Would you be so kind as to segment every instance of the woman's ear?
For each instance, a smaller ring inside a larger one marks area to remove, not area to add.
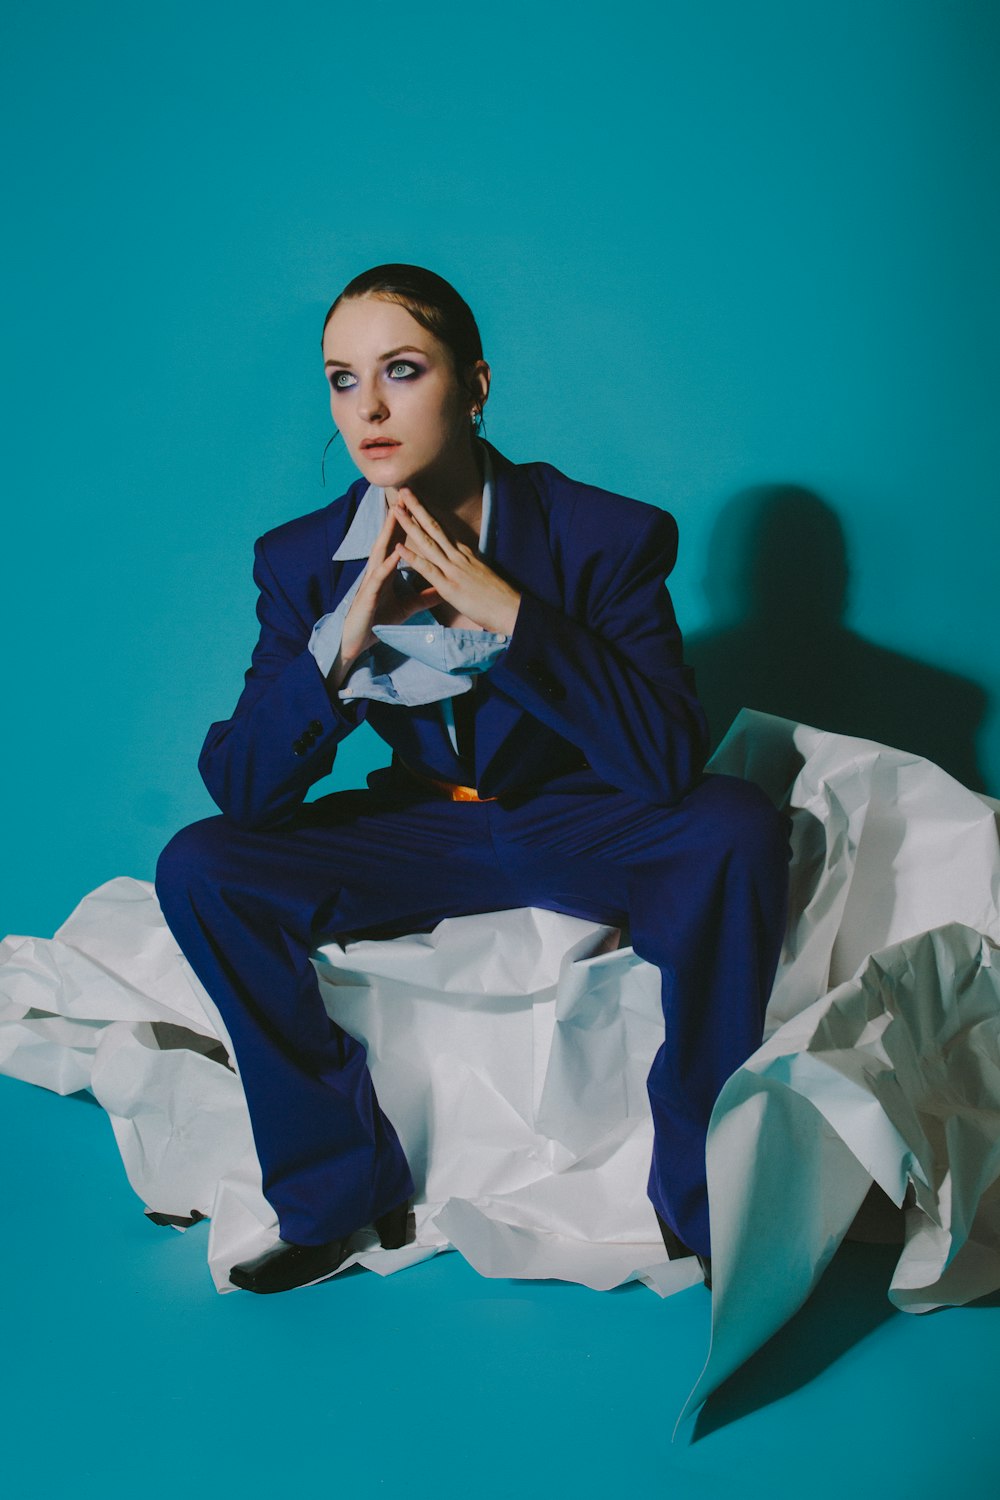
[[[478,409],[480,413],[488,398],[491,376],[490,365],[484,360],[479,360],[469,367],[466,381],[471,411]]]

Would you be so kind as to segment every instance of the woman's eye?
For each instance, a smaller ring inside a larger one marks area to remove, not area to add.
[[[356,383],[356,379],[350,372],[341,370],[334,373],[331,377],[331,385],[334,390],[344,390],[349,388]]]
[[[390,365],[388,371],[390,378],[395,379],[407,378],[418,373],[417,369],[413,364],[403,361],[397,361]]]

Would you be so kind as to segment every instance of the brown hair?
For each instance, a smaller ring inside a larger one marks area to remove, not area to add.
[[[432,271],[414,265],[391,263],[371,268],[352,279],[333,302],[324,319],[323,332],[341,302],[371,295],[402,305],[418,323],[434,335],[450,352],[457,377],[461,381],[469,367],[483,358],[480,333],[471,309],[450,283]]]

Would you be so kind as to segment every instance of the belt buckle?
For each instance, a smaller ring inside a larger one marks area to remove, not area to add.
[[[480,797],[475,787],[469,787],[451,783],[441,783],[449,788],[449,795],[453,801],[481,802],[496,799]]]

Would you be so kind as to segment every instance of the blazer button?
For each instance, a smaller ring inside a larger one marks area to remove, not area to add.
[[[293,743],[292,748],[294,754],[300,757],[304,754],[307,747],[304,739],[300,738]]]
[[[322,732],[322,724],[318,720],[314,720],[310,723],[308,731],[314,738],[319,736]]]

